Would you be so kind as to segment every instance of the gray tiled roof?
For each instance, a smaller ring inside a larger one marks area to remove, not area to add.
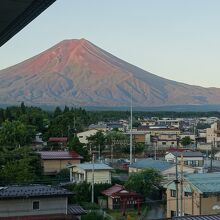
[[[57,197],[68,196],[73,195],[73,193],[68,191],[67,190],[60,187],[56,187],[44,185],[29,185],[25,186],[12,186],[0,187],[0,200],[2,199],[19,198],[38,197]]]
[[[155,160],[154,160],[151,158],[146,158],[148,159],[143,159],[136,162],[130,165],[131,168],[139,168],[137,169],[151,168],[161,171],[167,170],[168,169],[174,166],[174,164],[169,163],[165,161]]]

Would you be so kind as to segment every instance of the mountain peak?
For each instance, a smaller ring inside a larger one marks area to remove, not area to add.
[[[83,38],[79,39],[69,39],[62,41],[49,49],[19,64],[0,71],[0,104],[13,104],[23,101],[28,104],[67,105],[92,106],[130,106],[130,94],[133,90],[133,102],[134,106],[152,106],[175,105],[189,105],[220,104],[220,89],[216,88],[205,88],[189,85],[168,80],[152,74],[124,61],[105,51]]]

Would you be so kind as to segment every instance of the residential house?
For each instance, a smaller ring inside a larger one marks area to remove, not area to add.
[[[168,162],[176,163],[176,156],[177,158],[178,163],[180,163],[181,157],[183,157],[184,166],[185,165],[193,167],[202,167],[204,164],[204,156],[201,152],[197,151],[185,151],[181,152],[170,152],[165,155],[165,160]]]
[[[75,164],[79,164],[83,158],[83,157],[74,151],[39,151],[38,153],[40,154],[45,175],[54,175],[58,173],[63,169],[67,168],[67,166]]]
[[[99,131],[95,129],[90,129],[90,130],[78,133],[77,132],[77,137],[78,137],[80,142],[84,144],[88,144],[88,142],[87,138],[94,135]]]
[[[151,168],[156,170],[159,171],[164,178],[164,181],[170,180],[175,178],[176,169],[175,164],[172,164],[166,161],[156,160],[151,159],[153,158],[149,158],[145,159],[141,159],[134,163],[129,166],[129,174],[133,173],[134,172],[139,172],[145,170],[143,169]],[[195,169],[188,167],[184,166],[184,173],[194,173],[195,171]],[[180,168],[178,165],[178,170],[180,170]]]
[[[110,209],[119,209],[133,208],[137,205],[139,209],[140,207],[141,199],[141,195],[135,192],[127,191],[124,187],[124,186],[117,184],[116,184],[111,187],[103,191],[102,192],[102,196],[103,194],[106,198],[107,196],[107,208]]]
[[[59,147],[59,149],[65,149],[67,146],[68,138],[66,137],[50,137],[48,140],[48,146],[51,146],[51,148],[57,147],[55,148]]]
[[[62,188],[43,185],[33,185],[21,186],[15,185],[17,186],[12,186],[0,187],[0,219],[5,220],[9,219],[11,220],[15,219],[24,220],[30,219],[37,220],[55,220],[80,219],[81,215],[87,213],[80,206],[76,205],[68,205],[68,197],[74,196],[74,194]]]
[[[135,143],[141,143],[150,144],[150,133],[146,131],[138,131],[133,129],[132,132],[132,136],[134,144]],[[130,135],[130,131],[128,131],[124,134],[128,136]]]
[[[178,196],[176,190],[176,186],[174,181],[170,182],[167,186],[166,197],[167,195],[167,217],[171,217],[176,215],[176,202],[178,198],[178,208],[182,203],[182,214],[180,210],[179,211],[178,215],[183,214],[181,215],[208,215],[215,214],[219,213],[220,205],[220,173],[209,173],[195,174],[191,174],[183,178],[183,185],[178,184]],[[180,197],[181,187],[183,194],[183,198]]]
[[[152,137],[152,141],[156,146],[156,147],[161,149],[162,148],[169,148],[176,147],[178,144],[178,134],[177,136],[176,132],[172,133],[171,132],[167,133],[163,132],[165,133],[159,133],[153,136]]]
[[[82,164],[77,164],[69,166],[70,172],[70,181],[73,182],[83,182],[92,183],[93,179],[93,172],[94,174],[94,183],[111,183],[111,173],[113,169],[113,168],[103,163],[93,163],[95,164],[89,163],[80,163]]]

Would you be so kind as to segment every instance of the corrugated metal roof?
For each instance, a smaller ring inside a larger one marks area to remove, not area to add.
[[[171,219],[182,220],[220,220],[220,215],[202,215],[198,216],[188,216],[178,217],[174,217]]]
[[[168,169],[174,166],[174,164],[169,163],[165,161],[155,160],[154,160],[151,158],[146,158],[148,159],[143,159],[136,162],[130,165],[131,168],[139,168],[137,169],[151,168],[161,171],[167,170]]]
[[[94,170],[112,170],[113,168],[107,165],[108,164],[100,163],[94,163]],[[92,170],[93,168],[93,164],[91,163],[80,163],[82,164],[78,164],[77,166],[82,169],[87,170]]]
[[[169,183],[167,183],[163,185],[164,188],[173,189],[171,190],[176,190],[176,184],[173,182]],[[192,192],[192,190],[189,184],[185,184],[183,187],[183,191],[186,192],[192,193],[190,192]]]
[[[190,174],[186,176],[186,179],[191,183],[197,188],[202,192],[200,193],[220,193],[220,172],[215,172],[217,173],[206,173]]]
[[[60,187],[56,187],[44,185],[35,185],[19,186],[15,185],[17,186],[10,186],[4,187],[0,189],[0,200],[4,199],[17,198],[39,197],[49,197],[66,196],[73,195],[73,193],[68,191],[67,190]]]
[[[68,214],[75,215],[82,215],[87,213],[81,206],[77,205],[68,205]]]

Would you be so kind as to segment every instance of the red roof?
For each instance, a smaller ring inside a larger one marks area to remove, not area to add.
[[[41,152],[37,152],[42,156],[40,157],[44,160],[49,160],[64,159],[62,160],[69,159],[82,159],[84,158],[77,153],[78,152],[72,151],[39,151]]]
[[[66,137],[50,137],[48,141],[51,142],[67,142],[68,140],[68,138]]]
[[[111,187],[103,191],[102,192],[103,195],[109,196],[113,196],[114,194],[119,192],[124,189],[124,186],[117,184],[116,184]]]

